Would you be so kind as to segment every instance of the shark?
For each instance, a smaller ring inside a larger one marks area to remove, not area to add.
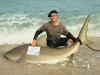
[[[87,16],[87,17],[81,29],[77,38],[80,40],[78,40],[72,45],[67,47],[59,48],[53,48],[46,46],[46,36],[44,35],[40,36],[37,41],[36,46],[40,46],[41,47],[40,50],[40,54],[37,56],[31,55],[27,55],[27,50],[29,45],[30,47],[30,44],[26,44],[18,46],[10,50],[4,54],[4,56],[13,61],[17,61],[16,62],[20,60],[22,60],[29,63],[37,63],[35,64],[41,63],[39,64],[45,63],[52,64],[65,61],[68,61],[69,59],[68,57],[72,55],[73,53],[77,53],[78,51],[79,46],[82,44],[88,44],[88,45],[93,43],[93,42],[87,39],[87,34],[88,24],[90,20],[90,16]]]

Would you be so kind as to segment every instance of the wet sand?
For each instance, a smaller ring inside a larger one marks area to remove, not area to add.
[[[12,61],[9,60],[4,57],[4,53],[17,46],[19,45],[0,45],[0,75],[100,75],[100,52],[97,52],[90,49],[84,45],[80,46],[79,49],[78,53],[77,53],[75,58],[74,59],[72,63],[68,62],[64,62],[56,64],[32,64],[20,62],[16,62]],[[95,43],[90,46],[96,49],[100,49],[100,38],[98,37],[89,37],[90,40],[95,41],[93,42]]]

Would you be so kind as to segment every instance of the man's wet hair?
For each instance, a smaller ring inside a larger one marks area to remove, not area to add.
[[[51,14],[54,13],[58,14],[59,13],[55,10],[51,10],[48,15],[48,17],[51,17]]]

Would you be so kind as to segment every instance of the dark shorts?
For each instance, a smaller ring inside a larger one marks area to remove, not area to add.
[[[61,46],[67,46],[66,42],[69,40],[66,38],[62,38],[57,41],[53,42],[52,42],[48,40],[47,41],[47,45],[50,47],[55,48]]]

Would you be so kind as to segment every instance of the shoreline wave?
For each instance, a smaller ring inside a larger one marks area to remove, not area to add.
[[[30,19],[29,15],[30,16],[29,14],[19,13],[15,13],[13,14],[7,14],[0,16],[0,37],[1,41],[0,39],[0,44],[13,44],[28,43],[32,41],[33,39],[34,34],[36,31],[40,26],[50,20],[46,19],[46,18],[35,17],[33,15]],[[59,19],[61,23],[62,22],[65,26],[66,24],[66,27],[73,35],[77,37],[82,26],[86,17],[86,15],[77,15],[79,16],[74,16],[67,18],[61,19],[63,18]],[[100,28],[99,30],[100,26],[100,13],[96,13],[98,14],[93,14],[91,15],[91,19],[89,24],[88,31],[87,35],[91,37],[100,37]]]

